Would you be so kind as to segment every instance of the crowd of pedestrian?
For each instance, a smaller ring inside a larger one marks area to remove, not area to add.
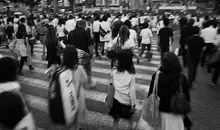
[[[109,109],[109,115],[114,118],[113,129],[118,130],[118,124],[120,117],[129,120],[130,128],[134,122],[131,117],[136,113],[135,70],[133,58],[137,59],[137,63],[144,62],[142,56],[145,52],[145,56],[149,62],[152,58],[151,48],[153,43],[153,37],[157,36],[157,48],[161,55],[161,65],[156,73],[153,74],[148,95],[149,99],[154,92],[160,98],[158,110],[161,116],[161,124],[159,129],[164,130],[184,130],[185,127],[190,130],[193,124],[187,116],[188,112],[174,112],[175,106],[170,103],[184,100],[186,104],[190,104],[190,91],[193,87],[196,78],[196,74],[199,63],[203,67],[207,67],[209,74],[213,71],[211,84],[216,87],[220,71],[220,30],[218,21],[213,17],[196,17],[188,15],[164,16],[159,17],[152,15],[122,14],[118,13],[114,14],[105,13],[105,14],[94,13],[93,15],[77,15],[59,16],[57,15],[49,16],[45,14],[39,17],[32,14],[26,17],[9,17],[5,20],[0,20],[0,45],[9,49],[13,55],[13,58],[5,57],[0,58],[0,106],[6,106],[0,108],[0,128],[10,130],[16,128],[21,120],[28,116],[32,120],[26,105],[19,90],[20,86],[17,79],[17,74],[23,76],[22,70],[25,62],[28,66],[30,71],[34,70],[32,63],[32,58],[34,55],[34,48],[35,44],[42,44],[43,48],[41,59],[48,61],[47,70],[46,74],[50,77],[51,83],[49,88],[50,92],[50,96],[49,105],[55,102],[52,90],[59,86],[62,90],[65,81],[70,81],[74,89],[69,90],[63,89],[66,93],[75,95],[77,102],[73,101],[75,98],[71,96],[69,100],[71,105],[78,104],[71,109],[77,108],[76,113],[60,116],[66,121],[63,125],[73,129],[80,130],[84,129],[78,125],[87,118],[84,93],[84,89],[93,89],[96,85],[96,81],[92,80],[92,76],[91,72],[92,68],[92,61],[96,58],[102,59],[106,57],[110,59],[111,65],[111,76],[108,95],[106,99]],[[179,53],[174,54],[170,49],[174,41],[174,35],[179,30],[180,34],[179,47]],[[175,95],[180,92],[184,95],[184,99],[174,98]],[[188,67],[188,76],[183,75],[183,67]],[[61,94],[62,91],[56,91],[61,99],[68,98]],[[64,113],[70,107],[60,103],[63,108]],[[178,55],[182,56],[183,65],[179,62]],[[30,126],[25,126],[30,130],[35,129]],[[54,82],[55,88],[53,88],[53,80],[61,83]],[[143,107],[142,111],[146,111],[147,107]],[[70,123],[66,122],[71,116]],[[55,117],[51,115],[53,122]],[[137,55],[135,49],[139,50]],[[63,77],[65,80],[58,80]],[[17,108],[12,110],[12,107]],[[176,29],[177,25],[179,29]],[[59,122],[62,122],[60,118]]]

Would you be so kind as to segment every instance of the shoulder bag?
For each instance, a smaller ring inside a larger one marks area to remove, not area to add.
[[[180,80],[179,88],[177,92],[172,96],[170,104],[170,108],[172,113],[177,114],[183,115],[187,114],[191,111],[191,107],[189,103],[186,98],[186,97],[183,92],[182,83],[183,79],[183,75],[181,75]]]

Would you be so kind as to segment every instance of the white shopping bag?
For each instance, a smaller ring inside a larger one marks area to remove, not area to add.
[[[77,91],[76,92],[76,87],[72,80],[73,78],[73,74],[72,70],[68,69],[67,70],[61,73],[59,77],[60,86],[61,92],[61,96],[63,104],[63,108],[65,121],[67,126],[68,126],[74,121],[78,108],[78,95],[79,95]]]
[[[179,48],[176,48],[174,52],[176,56],[177,55],[178,57],[179,53]]]

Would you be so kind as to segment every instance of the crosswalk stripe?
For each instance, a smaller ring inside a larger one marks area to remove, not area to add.
[[[19,76],[19,81],[22,81],[22,83],[32,86],[33,86],[43,89],[48,90],[49,82],[50,81],[46,81],[32,78],[28,77],[28,78],[24,76],[20,77]],[[106,95],[107,97],[107,93],[100,92],[91,90],[84,89],[86,90],[84,90],[86,98],[96,100],[94,101],[99,101],[104,103],[105,101]],[[141,109],[143,104],[143,100],[137,99],[136,101],[137,105],[137,109]],[[147,95],[147,91],[145,91],[146,93]]]
[[[91,125],[91,124],[98,125],[93,123],[95,122],[96,124],[98,120],[99,125],[100,124],[108,127],[112,127],[113,121],[113,119],[109,116],[108,115],[97,112],[91,111],[89,111],[87,112],[88,116],[84,122]],[[48,113],[48,101],[45,99],[38,97],[26,94],[24,94],[25,99],[27,99],[29,105],[33,108],[37,109],[46,113]],[[144,130],[151,129],[151,128],[146,122],[141,119],[138,125],[138,130]],[[122,129],[127,128],[128,124],[128,121],[122,119],[119,124],[119,129]]]
[[[96,80],[98,84],[107,85],[109,85],[109,79],[107,79],[105,78],[92,76],[92,78],[95,82]],[[136,89],[141,89],[138,91],[148,91],[149,87],[150,86],[136,83]],[[151,76],[150,75],[146,75],[146,77],[144,77],[145,75],[136,74],[135,76],[141,79],[151,80]],[[36,71],[36,72],[41,74],[44,75],[44,74],[46,70],[47,69],[44,69],[36,67],[34,71]],[[34,80],[28,77],[22,76],[21,75],[21,79],[22,77],[26,77],[25,78],[23,78],[23,80],[28,79],[28,81],[32,81],[32,82],[36,80],[36,84],[37,82],[41,82],[40,80],[34,79]],[[109,73],[106,73],[110,75],[110,72],[112,70],[104,69],[108,71],[109,71]],[[25,68],[23,69],[28,70],[28,67],[26,66],[23,67]],[[98,70],[100,69],[98,68],[96,68],[96,72],[99,72]],[[101,72],[103,73],[104,72],[100,71]],[[94,69],[93,67],[92,70]],[[137,76],[138,75],[140,76]]]

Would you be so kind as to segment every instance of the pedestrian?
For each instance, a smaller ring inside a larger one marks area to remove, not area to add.
[[[19,24],[18,30],[16,34],[16,39],[17,37],[16,44],[16,50],[18,53],[18,54],[21,58],[20,57],[20,62],[19,75],[23,75],[22,70],[24,63],[26,62],[29,67],[30,72],[31,71],[35,68],[32,65],[30,53],[30,49],[28,41],[28,37],[25,26],[24,24]],[[24,20],[23,18],[22,22]]]
[[[127,26],[123,25],[119,31],[119,35],[113,40],[111,45],[109,45],[110,50],[114,50],[117,46],[118,47],[121,49],[130,49],[132,52],[134,57],[138,59],[137,60],[138,64],[140,59],[138,55],[136,55],[135,51],[134,53],[135,44],[133,40],[134,39],[130,39],[130,32]],[[117,56],[116,59],[113,59],[111,66],[112,69],[115,65],[117,60]]]
[[[60,58],[61,52],[61,48],[59,44],[59,41],[56,35],[56,31],[54,27],[52,26],[54,25],[50,25],[47,31],[45,41],[44,45],[45,43],[47,50],[47,58],[46,58],[48,62],[47,68],[48,67],[49,69],[52,65],[53,66],[61,65],[61,56]]]
[[[170,52],[166,52],[163,56],[162,59],[162,63],[159,69],[160,73],[159,75],[157,95],[158,95],[160,99],[159,112],[160,110],[161,120],[161,130],[184,130],[184,128],[183,115],[178,115],[173,113],[171,110],[170,104],[172,96],[176,94],[177,91],[179,91],[181,85],[183,93],[186,97],[187,101],[190,102],[190,96],[187,79],[186,79],[185,75],[182,74],[182,69],[178,58],[174,53]],[[156,73],[154,73],[151,80],[150,87],[148,95],[149,96],[152,94],[154,85],[155,77]]]
[[[152,39],[153,35],[151,30],[147,27],[149,27],[149,25],[146,21],[143,25],[143,29],[142,29],[140,34],[142,41],[141,39],[141,44],[142,48],[140,53],[139,56],[141,58],[143,53],[144,53],[146,46],[149,53],[151,50]]]
[[[124,26],[125,24],[129,29],[130,34],[129,38],[133,40],[136,45],[137,43],[137,33],[133,28],[132,30],[132,25],[130,21],[131,20],[127,20],[124,22]]]
[[[16,128],[20,127],[19,124],[25,129],[30,130],[34,130],[34,125],[35,124],[30,124],[31,121],[33,123],[33,118],[28,118],[26,117],[30,117],[28,110],[20,91],[20,85],[17,81],[17,66],[16,61],[9,57],[4,57],[0,58],[0,74],[1,72],[0,79],[0,125],[0,129],[3,130],[21,130]],[[29,124],[25,124],[25,120],[24,122],[22,121],[25,117],[28,120]]]
[[[215,66],[214,67],[214,71],[212,75],[212,80],[211,84],[214,86],[216,86],[220,72],[220,59],[217,59],[217,62]],[[217,52],[219,52],[220,50],[220,30],[219,28],[217,32],[218,34],[217,38],[214,43],[216,48],[217,48]]]
[[[202,30],[201,31],[201,37],[204,39],[205,43],[205,48],[202,55],[201,60],[201,66],[204,67],[206,60],[207,56],[208,56],[212,53],[214,46],[214,42],[217,36],[217,32],[215,28],[213,27],[215,26],[213,21],[210,20],[209,22],[208,20],[206,24],[208,27]]]
[[[63,42],[66,46],[67,42],[67,38],[66,35],[68,35],[68,32],[66,28],[65,27],[65,22],[63,18],[59,18],[58,25],[54,28],[56,28],[56,32],[58,36],[59,40],[59,41],[63,41]]]
[[[26,29],[29,40],[30,49],[31,51],[31,55],[35,54],[34,53],[34,45],[36,41],[35,40],[35,36],[34,38],[35,34],[35,27],[32,20],[29,19],[27,22]]]
[[[42,56],[41,56],[44,61],[46,58],[45,54],[46,52],[45,48],[46,50],[46,46],[44,45],[45,37],[47,31],[46,22],[43,20],[41,20],[40,24],[36,30],[36,31],[39,36],[40,43],[44,46],[43,47]]]
[[[102,18],[102,22],[100,22],[100,32],[102,30],[104,33],[104,35],[100,35],[100,42],[101,48],[100,52],[101,50],[101,55],[105,55],[105,48],[106,44],[108,44],[110,40],[110,32],[111,28],[110,30],[110,24],[106,21],[108,20],[108,16],[106,15],[105,14]]]
[[[99,53],[100,38],[99,30],[100,28],[100,21],[99,23],[100,19],[100,17],[101,16],[97,15],[96,16],[93,23],[93,38],[95,45],[95,53],[96,57],[102,58],[101,57]]]
[[[72,82],[74,83],[76,88],[76,92],[78,92],[78,102],[79,104],[75,119],[70,127],[70,129],[77,130],[82,130],[84,129],[80,128],[80,124],[86,119],[87,115],[85,103],[84,88],[85,87],[87,86],[88,78],[85,71],[83,66],[79,65],[79,61],[77,51],[75,47],[71,45],[67,45],[65,49],[64,48],[63,57],[62,67],[69,69],[73,72],[73,78]]]
[[[186,44],[189,37],[193,36],[194,32],[193,28],[194,30],[193,24],[194,26],[194,19],[189,19],[189,22],[184,26],[183,27],[181,31],[180,42],[180,48],[182,57],[183,65],[185,68],[187,65],[187,53]]]
[[[158,42],[158,48],[161,52],[161,60],[162,58],[164,53],[169,52],[170,43],[172,45],[174,40],[173,37],[173,33],[172,29],[168,27],[169,23],[169,19],[165,18],[163,21],[165,27],[164,27],[159,30],[157,42]],[[171,42],[170,40],[171,38]]]
[[[86,88],[92,88],[96,86],[96,81],[94,81],[92,80],[91,69],[91,61],[93,57],[93,41],[90,34],[89,33],[86,29],[86,21],[84,20],[79,20],[81,21],[77,21],[76,28],[77,29],[75,29],[69,33],[68,38],[68,44],[70,45],[74,45],[77,49],[79,52],[79,56],[80,64],[83,65],[83,66],[86,71],[88,78],[88,87]]]
[[[120,118],[123,118],[129,120],[129,129],[131,129],[133,122],[133,120],[131,118],[132,116],[135,112],[136,99],[135,88],[135,71],[132,58],[133,56],[133,52],[129,49],[123,49],[125,50],[121,50],[118,55],[118,63],[117,67],[113,68],[112,71],[111,75],[111,79],[110,86],[111,84],[114,88],[114,92],[113,103],[112,108],[110,108],[109,115],[113,117],[114,120],[113,125],[113,130],[118,130],[118,125]]]
[[[193,87],[193,82],[195,81],[197,69],[200,59],[202,50],[205,44],[203,38],[202,39],[199,35],[200,31],[200,28],[198,26],[194,26],[192,30],[193,30],[193,36],[189,37],[186,43],[187,47],[187,58],[188,62],[187,60],[188,72],[188,78],[189,88],[192,89]]]

